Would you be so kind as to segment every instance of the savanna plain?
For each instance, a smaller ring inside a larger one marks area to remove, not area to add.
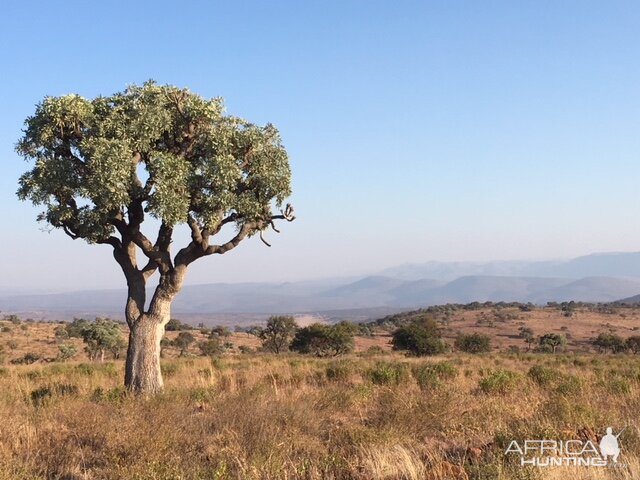
[[[554,306],[534,307],[478,306],[471,308],[446,308],[412,313],[433,317],[450,349],[442,354],[416,357],[391,349],[392,330],[404,317],[391,317],[357,330],[353,352],[324,357],[288,352],[278,354],[261,351],[261,339],[245,331],[223,331],[222,348],[203,356],[196,346],[212,336],[210,330],[190,330],[193,340],[176,347],[177,331],[168,332],[162,362],[165,392],[151,397],[131,396],[123,389],[124,364],[122,359],[89,360],[80,338],[60,338],[61,324],[8,318],[0,323],[1,366],[0,371],[0,477],[8,479],[425,479],[573,479],[640,479],[640,357],[629,350],[619,353],[594,346],[593,339],[603,333],[624,339],[637,334],[640,309],[633,307]],[[511,441],[529,439],[576,439],[598,443],[606,426],[626,427],[620,438],[621,454],[618,468],[520,466],[519,459],[504,453]],[[463,352],[453,346],[458,335],[476,333],[491,337],[490,351],[476,354]],[[568,340],[556,353],[542,352],[521,334],[526,327],[536,336],[555,332]],[[75,355],[61,355],[61,345],[76,351]]]

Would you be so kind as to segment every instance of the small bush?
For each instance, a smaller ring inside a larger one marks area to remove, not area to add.
[[[26,364],[24,365],[32,364],[40,360],[41,356],[37,354],[32,352],[28,352],[21,357],[13,360],[9,363],[19,365]]]
[[[203,356],[214,357],[221,354],[225,352],[225,347],[223,346],[218,338],[211,338],[213,339],[206,340],[199,343],[198,346]]]
[[[442,362],[434,364],[428,364],[417,366],[412,369],[412,373],[422,391],[436,388],[442,385],[444,381],[454,379],[458,374],[457,368],[449,362]]]
[[[77,355],[77,349],[75,345],[69,344],[64,344],[59,346],[59,352],[57,356],[57,361],[65,361],[71,359]]]
[[[373,345],[368,348],[365,353],[368,355],[380,355],[385,353],[385,351],[381,346],[377,345]]]
[[[77,386],[70,384],[52,384],[54,385],[44,386],[34,390],[30,394],[31,402],[36,406],[42,406],[49,400],[55,396],[77,396],[79,391]]]
[[[500,369],[490,373],[479,381],[479,387],[481,391],[488,394],[497,393],[507,393],[515,389],[519,382],[520,376],[516,373],[508,370]]]
[[[559,372],[551,368],[540,365],[535,365],[530,368],[528,372],[528,376],[536,383],[541,386],[546,386],[557,380],[560,376]]]
[[[116,404],[120,403],[125,399],[127,395],[127,390],[123,387],[117,387],[110,389],[104,389],[98,386],[93,392],[91,396],[91,400],[98,403],[112,403]]]
[[[326,368],[326,375],[328,380],[335,381],[344,381],[348,380],[354,371],[354,366],[352,362],[348,361],[337,361],[329,364]]]
[[[558,384],[556,388],[556,392],[562,395],[573,395],[582,392],[582,383],[581,379],[573,375],[565,375],[562,379]]]
[[[175,363],[167,363],[165,364],[161,364],[161,372],[163,376],[163,377],[168,378],[172,377],[181,370],[181,366],[179,364]]]
[[[368,371],[368,377],[375,385],[398,385],[404,382],[408,377],[408,369],[405,363],[391,362],[380,362],[373,368]]]

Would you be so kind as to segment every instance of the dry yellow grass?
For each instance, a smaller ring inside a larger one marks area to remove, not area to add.
[[[406,358],[397,354],[359,355],[338,359],[317,359],[293,355],[239,355],[210,360],[205,358],[165,359],[166,393],[152,399],[130,398],[121,389],[123,363],[88,364],[75,362],[3,367],[0,379],[0,479],[256,479],[495,479],[618,478],[640,478],[640,433],[635,426],[640,405],[640,361],[629,356],[471,355],[453,354],[427,359]],[[581,438],[586,431],[601,434],[606,426],[629,426],[622,438],[624,469],[523,469],[503,455],[506,439],[541,438]],[[420,367],[444,363],[450,375],[440,380],[424,377],[420,388]],[[555,373],[539,384],[527,372],[535,364]],[[496,371],[511,371],[517,375],[505,385],[491,383]]]

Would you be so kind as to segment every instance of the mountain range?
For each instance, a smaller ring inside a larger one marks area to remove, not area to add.
[[[176,299],[173,309],[174,315],[187,319],[219,318],[255,320],[274,313],[314,314],[332,318],[369,318],[405,309],[445,303],[466,303],[474,301],[517,301],[541,304],[551,301],[571,301],[610,302],[640,294],[640,252],[596,254],[563,261],[526,262],[522,261],[481,262],[431,262],[423,264],[409,264],[387,269],[372,275],[354,279],[330,279],[281,283],[264,283],[210,284],[186,286]],[[71,318],[78,315],[121,315],[125,297],[125,289],[82,291],[52,294],[20,294],[0,289],[0,311],[7,313],[27,313],[37,318]]]

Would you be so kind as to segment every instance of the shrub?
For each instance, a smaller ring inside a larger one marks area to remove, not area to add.
[[[255,349],[249,346],[245,345],[240,345],[238,348],[239,352],[242,354],[250,354],[255,353]]]
[[[57,360],[61,361],[65,361],[70,359],[77,355],[77,349],[75,345],[69,344],[59,345],[59,352],[57,356]]]
[[[605,352],[609,351],[613,353],[618,353],[622,352],[626,350],[627,346],[624,339],[618,335],[611,333],[600,333],[596,338],[591,341],[592,345],[598,348],[599,352]]]
[[[430,318],[423,318],[414,321],[407,325],[400,327],[393,332],[392,338],[393,350],[407,350],[410,354],[418,356],[435,355],[446,351],[446,344],[442,341],[440,332],[435,321]]]
[[[184,357],[188,350],[190,345],[195,342],[195,337],[189,332],[181,331],[175,339],[171,342],[171,346],[179,350],[179,355]]]
[[[200,349],[202,355],[212,357],[219,355],[223,353],[225,349],[218,338],[213,338],[208,340],[203,341],[198,344],[198,348]]]
[[[54,385],[44,386],[34,390],[30,394],[31,401],[36,406],[41,406],[54,396],[77,396],[79,391],[78,387],[72,384],[52,384]]]
[[[582,383],[581,379],[573,375],[565,375],[558,384],[556,388],[556,392],[562,395],[570,395],[575,394],[581,392],[582,388]]]
[[[406,364],[397,362],[378,362],[376,366],[368,371],[368,376],[372,383],[379,385],[398,385],[404,382],[408,377],[408,369]]]
[[[535,382],[539,385],[543,386],[548,385],[553,382],[557,380],[560,376],[559,372],[553,369],[540,365],[535,365],[530,368],[528,372],[528,376]]]
[[[491,336],[475,333],[471,334],[462,334],[457,337],[455,343],[455,347],[459,350],[464,352],[473,354],[489,352],[491,351]]]
[[[310,354],[322,357],[325,356],[334,356],[351,352],[354,347],[354,339],[355,327],[351,324],[347,322],[341,322],[334,325],[329,325],[316,323],[300,329],[296,333],[290,346],[291,350],[305,354]]]
[[[352,362],[348,361],[337,361],[329,364],[326,368],[326,375],[328,380],[337,381],[344,381],[348,380],[354,371],[354,366]]]
[[[365,353],[368,355],[380,355],[385,353],[385,351],[381,346],[377,345],[373,345],[368,348]]]
[[[165,363],[161,364],[161,370],[163,377],[169,378],[173,376],[180,371],[181,368],[179,364],[175,363]]]
[[[488,394],[495,393],[506,393],[515,389],[519,382],[520,378],[519,374],[508,370],[500,369],[490,373],[485,377],[480,380],[479,385],[481,391]]]
[[[21,357],[13,360],[12,359],[10,363],[15,364],[32,364],[40,360],[41,356],[38,354],[32,352],[28,352]]]
[[[632,353],[636,354],[640,353],[640,336],[631,336],[626,339],[625,344],[626,348],[630,350]]]
[[[121,336],[120,324],[112,320],[104,318],[96,318],[95,322],[90,322],[82,323],[80,327],[80,335],[86,345],[85,349],[90,359],[104,361],[105,352],[111,352],[114,358],[118,358],[121,350],[124,346],[124,342]]]
[[[5,315],[3,319],[5,321],[11,322],[11,323],[15,325],[19,325],[21,324],[21,320],[20,319],[17,315],[13,314],[9,315]]]
[[[209,334],[210,338],[219,337],[227,337],[231,336],[232,333],[229,327],[223,326],[217,325],[219,326],[216,326],[212,327]]]
[[[174,331],[193,330],[192,326],[182,322],[180,320],[171,318],[165,326],[165,331]]]
[[[127,390],[123,387],[115,387],[111,389],[106,389],[106,390],[101,387],[97,387],[93,392],[91,396],[91,400],[98,403],[109,403],[118,404],[122,402],[127,396]]]
[[[262,348],[266,351],[278,354],[287,350],[297,327],[295,320],[292,316],[273,316],[268,319],[266,327],[260,332],[259,337],[262,341]]]
[[[449,362],[439,362],[441,363],[419,365],[412,368],[412,373],[422,391],[439,387],[444,381],[454,379],[458,374],[457,368]]]
[[[567,340],[565,336],[559,334],[553,333],[548,333],[539,337],[539,351],[545,353],[556,353],[557,349],[563,347],[567,344]]]

